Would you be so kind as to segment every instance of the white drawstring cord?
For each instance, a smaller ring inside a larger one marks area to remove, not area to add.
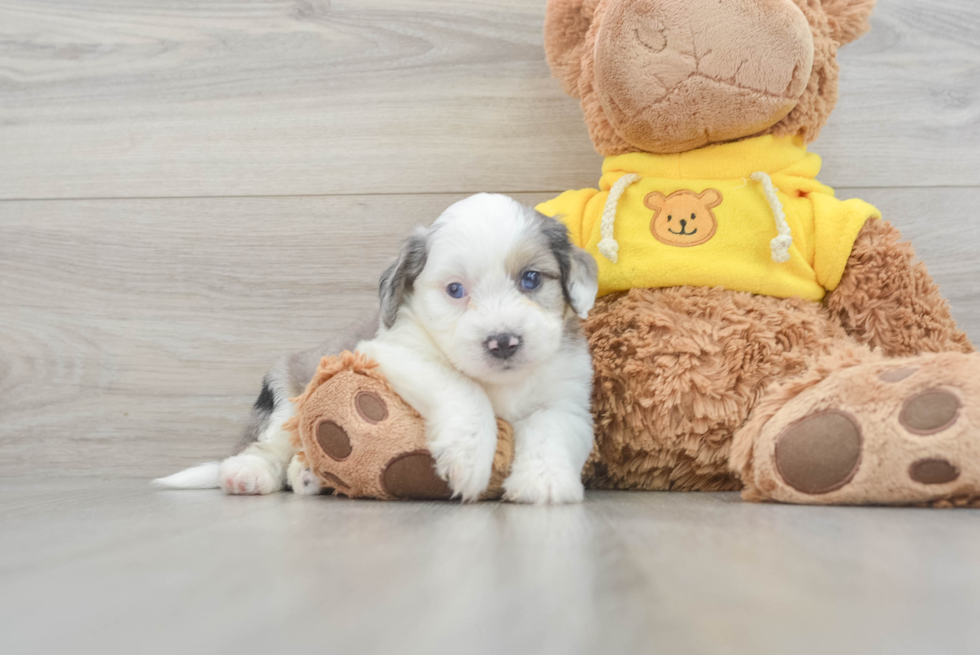
[[[773,212],[778,232],[778,236],[772,239],[770,243],[771,249],[771,256],[774,262],[781,263],[790,260],[789,249],[793,242],[791,229],[786,220],[783,206],[778,197],[774,186],[769,175],[763,172],[755,172],[750,177],[761,184],[766,198]]]
[[[618,260],[619,243],[614,239],[614,223],[619,200],[628,186],[641,179],[639,174],[625,174],[614,183],[610,190],[605,204],[600,227],[601,239],[597,246],[599,253],[615,264]]]

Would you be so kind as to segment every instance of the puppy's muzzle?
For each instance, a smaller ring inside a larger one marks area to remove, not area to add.
[[[511,357],[520,349],[522,342],[521,337],[513,333],[500,333],[490,336],[485,343],[485,348],[490,355],[496,358],[505,360]]]

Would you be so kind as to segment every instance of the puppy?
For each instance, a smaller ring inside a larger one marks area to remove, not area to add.
[[[284,358],[267,375],[252,414],[242,452],[219,463],[204,464],[156,481],[159,486],[174,488],[222,487],[228,493],[263,494],[280,490],[286,483],[297,493],[319,493],[319,481],[295,459],[288,435],[281,427],[294,411],[288,398],[302,392],[323,355],[355,348],[376,360],[391,385],[426,421],[427,445],[435,458],[438,473],[462,501],[475,501],[488,486],[497,437],[495,415],[507,420],[515,430],[515,459],[504,485],[506,500],[525,503],[569,503],[583,500],[581,473],[594,439],[590,405],[592,368],[590,355],[578,321],[592,308],[597,290],[595,261],[586,252],[570,244],[565,226],[505,196],[481,193],[453,204],[428,228],[418,228],[405,242],[396,261],[380,278],[380,316],[344,337],[315,349]]]

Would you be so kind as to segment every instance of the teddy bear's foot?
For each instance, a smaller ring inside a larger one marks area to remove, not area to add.
[[[839,370],[788,401],[761,429],[753,447],[751,468],[743,473],[747,499],[815,504],[889,504],[980,505],[980,354],[944,353],[891,361],[881,360]]]
[[[326,492],[357,498],[394,499],[448,499],[453,495],[449,484],[437,474],[436,461],[426,446],[425,422],[419,414],[397,395],[377,369],[377,364],[359,353],[344,352],[337,356],[323,357],[316,374],[302,395],[294,400],[297,414],[283,426],[292,434],[292,446],[299,451],[290,463],[287,475],[290,486],[298,493],[312,494]],[[508,424],[498,419],[496,449],[488,489],[481,498],[498,498],[503,494],[502,483],[513,462],[513,432]]]

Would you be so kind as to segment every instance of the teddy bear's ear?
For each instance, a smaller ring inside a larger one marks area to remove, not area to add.
[[[645,206],[654,211],[659,212],[663,207],[666,201],[666,197],[662,194],[654,191],[648,194],[644,199]]]
[[[720,205],[723,199],[721,193],[715,189],[707,189],[698,196],[698,197],[708,209],[710,209]]]
[[[554,77],[561,82],[566,93],[577,98],[581,96],[578,90],[578,81],[581,74],[582,58],[586,35],[592,19],[595,0],[548,0],[544,28],[545,54]]]
[[[822,6],[828,18],[834,40],[842,45],[852,42],[865,34],[870,28],[869,19],[875,5],[876,0],[822,0]]]

